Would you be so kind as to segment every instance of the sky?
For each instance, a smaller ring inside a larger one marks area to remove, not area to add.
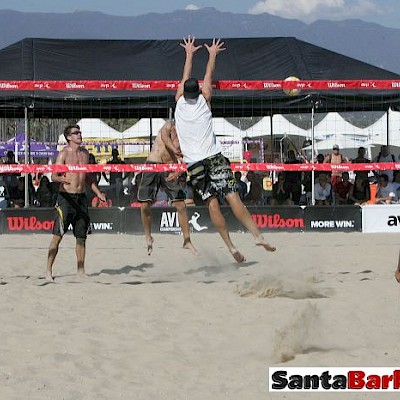
[[[9,9],[26,12],[43,12],[66,13],[77,11],[97,11],[112,15],[136,16],[153,12],[162,13],[185,9],[194,10],[205,7],[213,7],[220,11],[239,13],[259,14],[265,12],[281,17],[298,19],[305,22],[310,23],[318,19],[336,20],[351,19],[360,19],[389,27],[400,28],[400,0],[213,0],[87,0],[0,0],[0,9]]]

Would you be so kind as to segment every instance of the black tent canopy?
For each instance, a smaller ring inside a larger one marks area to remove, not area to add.
[[[178,40],[64,40],[28,38],[0,50],[0,81],[23,80],[47,80],[52,81],[81,80],[180,80],[185,54]],[[218,56],[214,80],[282,80],[290,76],[295,76],[303,80],[353,80],[368,79],[385,80],[400,79],[399,75],[302,41],[289,37],[265,38],[225,39],[226,51]],[[0,91],[0,116],[24,116],[24,108],[33,117],[74,118],[91,117],[120,118],[168,117],[170,109],[174,107],[174,92],[165,90],[149,91],[82,91],[77,90],[59,91]],[[215,90],[212,105],[214,116],[232,117],[261,116],[284,113],[310,112],[311,107],[318,101],[318,111],[383,111],[391,107],[397,110],[400,100],[400,91],[374,91],[360,90],[304,92],[295,97],[288,96],[281,90],[234,91]],[[208,55],[206,49],[200,49],[194,57],[193,76],[203,78]],[[210,43],[210,39],[197,39],[197,43]]]

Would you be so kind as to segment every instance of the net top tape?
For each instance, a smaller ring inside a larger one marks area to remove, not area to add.
[[[63,173],[67,172],[82,173],[105,172],[185,172],[187,169],[185,164],[96,164],[74,165],[64,165],[54,164],[50,165],[28,164],[0,164],[0,174],[37,173]],[[315,164],[311,163],[297,164],[271,163],[232,163],[231,168],[235,171],[260,171],[269,172],[273,171],[277,172],[290,171],[324,171],[328,172],[333,171],[341,172],[358,171],[373,171],[400,170],[400,162],[377,163],[373,162],[371,163]]]

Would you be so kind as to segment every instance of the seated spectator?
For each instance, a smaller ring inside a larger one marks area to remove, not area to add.
[[[245,197],[247,194],[247,186],[245,182],[241,179],[242,177],[242,173],[239,171],[235,171],[234,176],[235,176],[238,192],[240,199],[243,201]]]
[[[23,177],[19,177],[18,180],[17,186],[13,187],[9,190],[10,198],[10,203],[11,207],[16,208],[23,208],[25,204],[25,178]]]
[[[51,186],[49,178],[47,176],[43,175],[40,179],[38,188],[36,192],[36,196],[37,204],[40,207],[53,207],[55,204],[54,194]]]
[[[337,183],[336,190],[336,204],[341,205],[351,204],[350,200],[349,199],[349,193],[353,185],[349,180],[349,173],[347,172],[343,172],[342,175],[342,180]]]
[[[262,185],[259,178],[257,174],[256,175],[253,171],[249,171],[247,174],[247,179],[250,183],[249,191],[248,192],[244,199],[244,203],[247,205],[258,205],[261,203],[262,197]]]
[[[389,178],[387,174],[382,174],[379,178],[378,189],[376,195],[375,204],[390,204],[397,203],[398,199],[396,191],[396,188],[394,184],[389,182]]]
[[[400,201],[400,171],[394,171],[393,185],[396,191],[397,197]]]
[[[330,183],[328,183],[328,179],[326,175],[324,174],[320,174],[318,180],[318,181],[314,186],[315,200],[315,204],[318,205],[330,205],[331,199],[331,193],[332,187]]]
[[[357,175],[354,184],[350,189],[348,198],[351,204],[358,205],[364,205],[369,201],[371,197],[370,188],[369,184],[368,179],[363,179],[362,174],[361,176]]]
[[[285,205],[292,205],[293,203],[290,197],[290,192],[288,186],[286,182],[285,175],[284,173],[280,173],[278,177],[278,181],[273,185],[273,191],[271,203],[272,206]]]

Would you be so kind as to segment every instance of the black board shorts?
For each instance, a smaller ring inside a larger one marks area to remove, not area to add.
[[[72,226],[74,237],[86,240],[90,225],[90,220],[88,212],[88,205],[87,198],[85,193],[78,193],[72,194],[64,192],[59,192],[55,207],[57,212],[53,229],[53,235],[62,236],[67,232],[70,226]]]

